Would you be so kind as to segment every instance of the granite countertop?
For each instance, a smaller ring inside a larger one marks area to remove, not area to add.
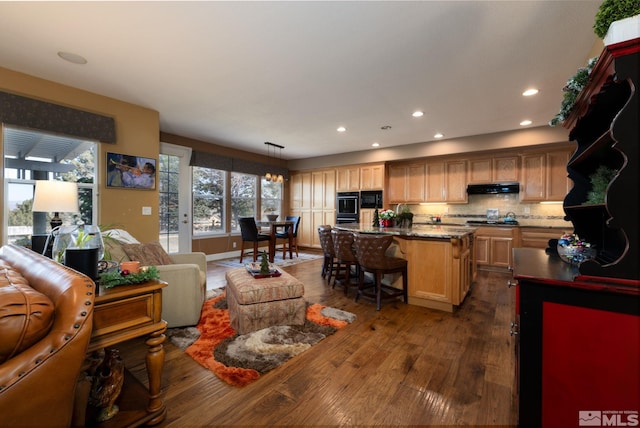
[[[460,238],[468,234],[475,232],[476,228],[463,225],[418,225],[414,224],[412,228],[377,228],[370,225],[359,223],[349,223],[345,224],[338,224],[333,227],[339,229],[362,233],[391,235],[410,238],[432,238],[441,239]]]

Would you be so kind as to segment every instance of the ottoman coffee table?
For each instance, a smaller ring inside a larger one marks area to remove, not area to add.
[[[280,276],[264,278],[255,278],[244,268],[238,268],[227,271],[226,276],[227,283],[227,301],[231,325],[240,335],[272,326],[285,325],[303,325],[306,318],[306,303],[303,297],[304,289],[302,282],[282,270]]]

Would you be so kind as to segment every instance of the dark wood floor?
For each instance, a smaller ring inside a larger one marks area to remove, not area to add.
[[[357,314],[358,320],[244,388],[230,387],[170,343],[165,344],[166,358],[163,376],[163,389],[169,415],[160,427],[263,426],[286,425],[309,426],[376,425],[399,426],[417,425],[430,426],[515,426],[517,417],[514,403],[515,373],[514,339],[509,335],[509,325],[513,318],[514,302],[513,289],[506,288],[507,274],[482,271],[462,306],[452,314],[394,302],[386,303],[378,313],[374,304],[365,300],[354,303],[353,290],[347,298],[342,290],[329,288],[320,275],[321,259],[301,263],[284,269],[305,283],[305,297],[308,301],[338,308]],[[146,348],[141,339],[123,344],[121,351],[127,365],[137,377],[146,382],[143,369]],[[209,281],[219,282],[225,271],[209,262]]]

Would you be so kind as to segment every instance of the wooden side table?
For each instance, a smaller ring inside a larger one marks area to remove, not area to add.
[[[87,352],[87,356],[93,352],[137,337],[146,336],[145,342],[148,347],[148,353],[146,357],[146,367],[149,384],[148,389],[129,372],[125,372],[125,378],[120,397],[117,402],[120,409],[115,417],[98,425],[102,427],[133,427],[141,425],[156,425],[166,418],[166,407],[161,395],[161,380],[165,354],[163,346],[167,322],[161,319],[162,307],[162,288],[167,287],[167,282],[153,280],[140,284],[114,287],[110,289],[100,289],[95,301],[92,336]],[[96,425],[96,421],[86,420],[86,426]],[[78,420],[84,420],[87,415],[79,415]],[[77,408],[81,406],[79,402]]]

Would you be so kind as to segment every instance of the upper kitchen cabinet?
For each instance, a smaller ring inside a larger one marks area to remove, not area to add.
[[[458,160],[456,161],[449,161],[445,162],[445,202],[452,203],[468,203],[467,184],[467,160]]]
[[[638,92],[640,69],[640,38],[607,45],[590,75],[590,80],[579,96],[571,116],[563,123],[567,127],[572,127],[569,138],[577,143],[577,150],[566,167],[575,184],[564,200],[564,209],[578,236],[596,248],[596,259],[584,261],[579,267],[581,275],[617,278],[634,280],[636,284],[640,277],[640,268],[638,262],[640,258],[638,225],[640,193],[640,155],[638,147],[640,143],[638,124],[640,120]]]
[[[360,176],[361,172],[359,167],[355,166],[339,168],[336,171],[337,178],[336,183],[336,191],[360,191]]]
[[[540,152],[526,153],[521,156],[522,167],[521,178],[521,201],[526,202],[562,201],[572,186],[572,182],[568,177],[566,165],[574,149],[567,149],[545,152]]]
[[[483,158],[469,160],[469,184],[475,184],[494,183],[515,182],[519,181],[519,157],[515,155],[504,156]]]
[[[384,186],[384,176],[385,168],[384,164],[376,164],[374,165],[365,165],[360,167],[360,190],[382,190]]]
[[[424,201],[425,195],[424,191],[425,187],[425,163],[419,163],[392,165],[388,168],[389,172],[388,203],[399,203],[414,202],[419,203]]]

